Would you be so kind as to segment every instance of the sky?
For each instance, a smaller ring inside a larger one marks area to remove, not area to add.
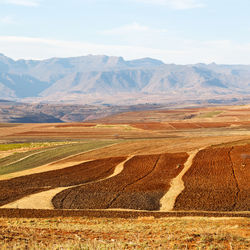
[[[250,0],[0,0],[0,53],[15,59],[44,59],[54,57],[67,57],[82,56],[90,54],[98,55],[121,56],[128,60],[147,57],[159,59],[167,63],[184,64],[203,63],[234,64],[250,64]]]

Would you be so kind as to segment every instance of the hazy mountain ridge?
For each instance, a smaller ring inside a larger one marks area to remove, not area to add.
[[[183,65],[165,64],[161,61],[149,58],[127,61],[120,57],[96,56],[91,55],[87,56],[67,58],[53,58],[45,60],[19,60],[15,61],[1,54],[0,55],[0,98],[7,99],[23,100],[23,99],[36,101],[59,101],[85,103],[120,103],[167,102],[171,99],[181,98],[187,99],[231,98],[234,96],[238,97],[250,94],[250,66],[244,65],[227,65],[207,64]]]

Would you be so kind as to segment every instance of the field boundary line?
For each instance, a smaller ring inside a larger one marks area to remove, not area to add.
[[[235,217],[250,218],[250,214],[249,211],[235,212],[229,212],[207,211],[174,211],[170,212],[148,211],[114,211],[102,209],[80,210],[71,209],[69,210],[56,209],[52,210],[44,209],[18,209],[14,208],[10,209],[0,208],[0,217],[7,218],[44,218],[67,217],[78,217],[101,218],[126,218],[137,219],[140,217],[145,217],[154,216],[155,218],[174,217],[218,217],[231,218]]]
[[[185,185],[183,180],[182,179],[183,177],[186,173],[191,167],[193,162],[194,157],[196,156],[198,152],[202,150],[204,148],[198,149],[197,149],[188,153],[190,155],[184,164],[184,167],[182,171],[176,177],[172,179],[170,183],[170,187],[166,194],[161,198],[160,203],[160,211],[165,212],[163,211],[168,212],[173,210],[175,203],[175,202],[177,198],[185,188]]]

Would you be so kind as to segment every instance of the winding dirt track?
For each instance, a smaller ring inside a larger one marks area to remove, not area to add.
[[[160,211],[171,211],[173,210],[176,199],[181,192],[186,188],[182,179],[185,174],[190,168],[192,165],[193,160],[195,156],[199,151],[200,150],[194,150],[196,151],[189,152],[189,157],[187,161],[185,162],[183,170],[180,173],[177,177],[172,180],[170,184],[171,186],[167,193],[164,195],[160,201],[161,207],[160,206]]]
[[[78,184],[80,185],[76,185],[65,187],[60,187],[46,191],[30,195],[16,201],[10,203],[1,207],[2,208],[10,208],[29,209],[54,209],[54,207],[52,203],[52,200],[54,196],[62,191],[75,187],[79,187],[85,184]],[[98,181],[87,182],[86,184],[92,183],[96,183],[113,177],[119,174],[123,171],[124,165],[127,161],[131,159],[133,156],[129,156],[126,160],[118,164],[111,175],[105,178],[97,180]]]

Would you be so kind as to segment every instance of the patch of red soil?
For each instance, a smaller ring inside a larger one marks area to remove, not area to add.
[[[233,123],[229,122],[200,122],[196,123],[196,125],[201,127],[202,128],[216,128],[231,127],[229,126]]]
[[[56,125],[55,128],[60,128],[75,127],[92,127],[96,125],[95,123],[72,123],[68,124],[69,123],[65,124]]]

